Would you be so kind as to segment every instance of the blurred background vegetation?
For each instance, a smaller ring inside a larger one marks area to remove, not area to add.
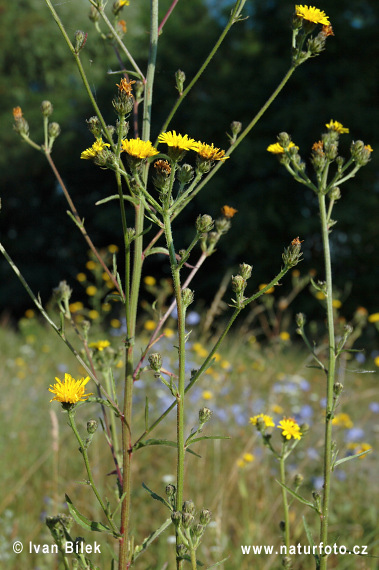
[[[378,94],[379,37],[377,33],[379,6],[374,0],[318,1],[317,7],[327,12],[336,36],[328,39],[326,51],[299,68],[266,115],[212,181],[181,216],[176,224],[178,249],[188,243],[198,213],[208,213],[216,217],[224,203],[239,209],[231,230],[194,284],[198,299],[210,299],[226,269],[244,261],[254,265],[255,283],[266,282],[280,267],[282,250],[296,235],[305,241],[302,271],[317,270],[317,278],[323,278],[321,245],[315,195],[294,182],[266,149],[280,131],[289,131],[305,158],[331,117],[349,127],[351,134],[342,136],[342,154],[348,155],[350,140],[362,139],[374,149],[371,163],[341,189],[343,197],[334,210],[338,223],[331,235],[336,287],[340,289],[346,318],[350,318],[357,306],[364,305],[371,312],[377,311],[378,266],[375,255],[379,246],[377,221],[379,156],[378,131],[379,117]],[[113,191],[113,177],[87,161],[80,161],[80,152],[93,143],[85,122],[93,114],[75,65],[44,2],[31,0],[14,3],[0,0],[1,28],[0,127],[0,167],[2,203],[1,239],[35,291],[40,291],[45,302],[61,278],[71,283],[87,259],[86,247],[77,229],[66,214],[66,201],[44,157],[22,143],[12,128],[12,108],[20,104],[30,125],[32,139],[42,142],[41,100],[48,99],[55,105],[52,119],[60,123],[63,132],[54,145],[53,157],[81,215],[85,217],[87,229],[97,247],[120,243],[118,205],[93,206],[96,201]],[[238,119],[245,127],[280,81],[290,64],[291,20],[295,2],[284,0],[248,0],[245,11],[249,18],[234,26],[200,81],[181,106],[170,128],[227,149],[230,122]],[[228,0],[193,0],[178,4],[160,38],[154,99],[152,139],[156,137],[176,97],[174,74],[180,67],[190,81],[217,39],[233,3]],[[113,47],[99,36],[88,18],[89,4],[86,0],[55,5],[72,38],[78,28],[89,33],[82,57],[90,84],[107,121],[114,124],[115,116],[111,103],[119,76],[107,73],[120,69]],[[147,57],[149,0],[132,1],[123,13],[127,25],[126,44],[143,70]],[[0,260],[0,287],[1,311],[17,318],[31,303],[4,260]],[[313,311],[312,295],[304,294],[296,310]],[[162,260],[149,260],[145,271],[154,272],[154,262],[162,272]],[[164,16],[171,0],[161,1],[160,18]]]

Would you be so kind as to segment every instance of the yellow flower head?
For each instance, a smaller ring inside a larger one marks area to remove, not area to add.
[[[54,400],[64,403],[71,404],[75,404],[81,401],[85,401],[92,393],[85,394],[85,386],[90,379],[89,377],[83,378],[75,380],[70,374],[66,373],[63,381],[56,377],[57,384],[50,385],[49,391],[56,395],[50,402]]]
[[[139,138],[135,139],[126,139],[122,140],[122,148],[126,153],[135,158],[141,159],[145,159],[153,156],[160,153],[152,144],[151,141],[144,141]]]
[[[93,260],[89,260],[88,262],[87,260],[86,267],[87,269],[92,270],[96,268],[97,264]]]
[[[282,430],[282,436],[289,440],[292,438],[300,440],[302,435],[300,431],[300,427],[294,419],[290,418],[285,418],[279,422],[277,428]]]
[[[354,425],[350,417],[347,413],[340,413],[335,415],[335,416],[332,420],[332,424],[335,425],[340,426],[347,429],[351,429]]]
[[[202,395],[203,399],[208,400],[212,399],[213,397],[213,393],[210,391],[206,390],[204,391],[203,391]]]
[[[119,328],[121,327],[121,323],[119,319],[112,319],[110,322],[110,326],[113,328]]]
[[[369,314],[368,320],[370,323],[374,323],[379,322],[379,312],[375,313],[374,313],[370,315]]]
[[[274,427],[275,425],[272,418],[269,416],[265,414],[262,413],[250,418],[249,423],[251,423],[253,425],[257,425],[258,419],[262,419],[264,423],[265,427]]]
[[[94,348],[101,352],[102,351],[107,347],[110,346],[110,342],[107,340],[99,340],[101,341],[92,342],[87,345],[91,348]]]
[[[284,154],[285,151],[283,147],[278,143],[273,143],[275,144],[272,144],[267,147],[267,151],[272,153],[273,154]],[[298,148],[292,141],[289,144],[288,149],[294,147],[298,150],[299,150],[299,146]]]
[[[161,143],[165,143],[169,146],[182,151],[193,150],[197,151],[198,144],[195,140],[191,138],[186,134],[185,135],[177,134],[175,130],[174,131],[170,131],[162,133],[158,136],[158,141]]]
[[[144,326],[145,330],[150,331],[151,331],[155,330],[156,326],[157,326],[155,321],[151,320],[147,320],[144,324]]]
[[[25,312],[25,317],[29,319],[34,317],[35,315],[35,311],[32,309],[27,309]]]
[[[302,19],[306,20],[315,24],[320,24],[328,26],[330,25],[330,22],[324,11],[320,10],[315,7],[304,5],[296,5],[295,8],[296,16]]]
[[[156,283],[156,279],[152,276],[146,276],[144,279],[144,281],[145,285],[150,286],[154,286]]]
[[[253,454],[246,452],[248,453],[244,453],[242,457],[243,459],[246,463],[253,462],[255,458]]]
[[[200,142],[200,141],[196,143],[196,148],[194,149],[198,154],[201,158],[207,161],[224,161],[230,157],[225,155],[225,151],[213,146],[213,143],[210,145]]]
[[[340,122],[336,121],[335,121],[331,119],[330,122],[325,125],[328,129],[336,132],[340,134],[344,134],[349,133],[349,129],[344,127],[343,126]]]
[[[86,288],[86,292],[88,296],[94,296],[96,294],[97,290],[97,288],[93,285],[91,285]]]
[[[16,121],[21,119],[23,115],[22,110],[20,106],[16,106],[18,107],[13,108],[13,116]]]
[[[110,144],[104,142],[101,137],[94,142],[92,146],[81,153],[81,159],[92,159],[94,158],[107,147],[110,147]]]
[[[234,215],[239,211],[235,209],[234,208],[227,205],[225,205],[221,208],[221,212],[224,217],[228,219],[230,219],[234,217]]]
[[[119,89],[119,93],[123,92],[127,94],[128,96],[132,96],[132,84],[136,83],[136,81],[134,80],[129,81],[125,78],[120,79],[120,84],[116,84],[116,85]],[[125,27],[125,32],[126,30],[126,25]],[[123,22],[122,19],[121,22]]]
[[[290,340],[290,335],[287,331],[284,331],[280,332],[279,336],[281,340],[286,341]]]
[[[110,244],[107,249],[108,249],[109,252],[113,254],[113,253],[117,253],[119,248],[118,247],[118,246],[114,244]]]

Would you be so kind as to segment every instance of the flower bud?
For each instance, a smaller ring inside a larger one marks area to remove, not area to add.
[[[332,200],[336,201],[340,199],[341,197],[341,192],[339,187],[334,187],[330,190],[329,194],[329,198]]]
[[[175,496],[176,492],[176,487],[174,485],[170,484],[168,486],[167,484],[165,491],[166,491],[166,495],[170,498]]]
[[[238,121],[233,121],[230,126],[232,133],[235,136],[239,134],[242,128],[242,123]]]
[[[182,297],[183,304],[185,309],[193,302],[194,298],[194,292],[188,288],[184,288],[181,293]]]
[[[87,423],[87,433],[90,434],[94,434],[98,428],[98,423],[97,421],[93,419],[94,420],[89,420]]]
[[[218,218],[215,223],[215,225],[216,229],[219,234],[224,234],[228,232],[231,226],[231,222],[230,219],[224,217],[222,218]]]
[[[159,373],[162,367],[162,356],[158,353],[153,353],[148,357],[149,365],[150,363],[150,368],[157,373]]]
[[[95,23],[96,22],[99,20],[100,16],[98,9],[93,6],[91,6],[90,11],[88,16],[91,21]]]
[[[194,173],[193,169],[190,165],[185,163],[180,167],[178,168],[176,176],[179,183],[183,185],[187,185],[193,178],[194,177]]]
[[[252,266],[245,263],[241,263],[239,267],[240,267],[240,275],[246,280],[250,278],[252,273]]]
[[[234,292],[239,293],[243,293],[247,285],[246,280],[240,275],[235,275],[237,276],[232,276],[232,288]]]
[[[203,535],[205,529],[203,525],[198,523],[192,528],[192,533],[194,537],[199,538]]]
[[[301,248],[301,242],[298,237],[293,240],[288,248],[285,248],[284,252],[282,256],[283,261],[286,267],[289,268],[296,266],[301,260],[302,255]]]
[[[88,34],[80,30],[77,30],[75,34],[75,53],[78,54],[84,46],[86,42]]]
[[[96,139],[100,138],[102,134],[102,129],[100,121],[97,116],[93,116],[86,120],[90,132],[94,135]]]
[[[171,515],[171,519],[175,527],[177,527],[180,525],[181,521],[181,513],[177,511],[174,511]]]
[[[136,232],[135,229],[136,228],[127,228],[127,238],[129,243],[131,242],[134,237]]]
[[[53,113],[53,107],[50,101],[49,101],[46,100],[41,103],[41,111],[43,115],[43,116],[48,117]]]
[[[295,318],[296,320],[296,324],[299,328],[303,328],[305,324],[306,320],[305,315],[302,313],[298,313]]]
[[[344,387],[342,383],[338,382],[336,382],[333,386],[333,392],[335,396],[339,396],[342,392]]]
[[[175,74],[176,83],[176,87],[179,93],[179,95],[182,95],[183,93],[184,82],[186,78],[185,73],[181,70],[179,68]]]
[[[48,128],[48,132],[49,138],[55,140],[59,135],[61,131],[60,125],[56,122],[51,122],[53,123],[49,123]]]
[[[62,301],[67,301],[71,298],[72,290],[69,286],[65,280],[64,280],[59,283],[58,287],[54,288],[53,291],[54,298],[56,299],[58,303]]]
[[[304,480],[304,476],[301,474],[299,473],[295,475],[294,479],[294,483],[296,488],[300,487]]]
[[[199,422],[202,424],[204,424],[210,420],[213,413],[209,408],[205,407],[203,407],[203,408],[199,410]]]
[[[200,512],[199,519],[200,519],[200,523],[205,526],[208,525],[211,520],[212,516],[212,514],[210,510],[206,509],[202,509]]]
[[[187,529],[191,527],[194,521],[194,516],[191,514],[186,512],[182,512],[182,521],[181,521],[184,528]]]
[[[183,513],[187,513],[193,515],[195,512],[195,505],[193,501],[192,500],[188,500],[184,502],[182,506],[182,511]]]
[[[357,165],[361,167],[366,165],[371,159],[371,154],[373,150],[370,145],[364,145],[363,141],[358,140],[358,141],[352,143],[351,148],[351,154],[353,159],[357,164]]]
[[[199,215],[196,221],[196,229],[199,234],[206,233],[207,233],[213,229],[214,223],[213,219],[210,215],[204,214],[206,215]]]
[[[310,428],[309,424],[305,423],[304,423],[300,425],[300,430],[303,437],[307,432],[308,432]]]

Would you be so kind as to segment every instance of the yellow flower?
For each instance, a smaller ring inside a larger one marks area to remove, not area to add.
[[[90,319],[95,320],[99,318],[99,312],[96,310],[93,309],[89,311],[88,315]]]
[[[156,326],[156,322],[152,320],[148,320],[144,323],[144,326],[145,330],[150,331],[151,331],[155,330]]]
[[[118,247],[117,245],[111,244],[107,248],[109,252],[113,254],[113,253],[117,253],[119,248]]]
[[[63,381],[56,377],[57,384],[50,385],[49,391],[56,395],[50,402],[54,400],[64,403],[76,404],[77,402],[84,401],[92,394],[85,394],[85,386],[90,379],[89,377],[83,378],[75,380],[70,374],[66,373]]]
[[[342,302],[340,300],[336,299],[335,298],[332,302],[332,305],[333,307],[338,309],[339,308],[342,306]]]
[[[288,341],[290,338],[290,334],[286,331],[282,331],[279,335],[280,339],[284,341]]]
[[[253,462],[255,458],[253,454],[249,453],[244,453],[242,457],[243,459],[246,463]]]
[[[35,311],[32,309],[27,309],[25,312],[25,317],[29,319],[34,317],[35,315]]]
[[[119,328],[121,327],[121,323],[119,319],[112,319],[110,322],[110,326],[113,328]]]
[[[175,334],[174,330],[170,328],[166,327],[168,328],[164,328],[163,331],[164,335],[168,338],[172,338]]]
[[[208,400],[212,399],[213,397],[213,393],[210,391],[206,390],[204,391],[203,391],[202,395],[203,399]]]
[[[315,24],[320,24],[328,26],[330,25],[330,22],[324,11],[320,10],[317,8],[311,6],[309,7],[306,5],[296,5],[295,8],[296,16],[302,19],[306,20]]]
[[[283,154],[285,151],[283,147],[278,143],[273,143],[275,144],[271,144],[267,147],[267,151],[272,153],[275,154]],[[299,146],[298,148],[292,141],[289,144],[288,148],[287,150],[293,147],[294,147],[298,150],[299,150]]]
[[[119,0],[120,7],[127,6],[129,5],[129,0]],[[135,83],[135,81],[130,82],[133,83]]]
[[[372,149],[371,145],[365,145],[364,148],[371,152],[373,152],[373,147]]]
[[[220,366],[221,364],[221,368],[223,368],[225,370],[229,369],[231,366],[230,362],[226,360],[222,360]]]
[[[378,313],[374,313],[370,315],[369,314],[368,320],[370,323],[374,323],[379,322],[379,311]]]
[[[158,141],[161,143],[166,143],[169,147],[173,147],[176,149],[184,151],[193,150],[197,151],[197,147],[198,143],[193,139],[186,135],[177,134],[175,130],[174,131],[170,131],[162,133],[158,136]]]
[[[372,446],[370,444],[366,443],[360,443],[362,444],[357,444],[357,445],[354,451],[355,455],[357,455],[366,451],[372,450]],[[367,455],[367,454],[360,457],[358,458],[360,459],[364,459]]]
[[[221,212],[224,217],[228,219],[230,219],[234,217],[234,215],[239,211],[235,209],[234,208],[227,205],[225,205],[221,208]]]
[[[104,312],[109,312],[111,309],[111,304],[109,303],[103,303],[101,307]]]
[[[271,294],[276,290],[274,289],[276,288],[272,287],[270,288],[266,291],[265,292],[264,294]],[[264,288],[268,285],[264,283],[259,285],[259,290],[265,289]]]
[[[16,121],[21,119],[23,115],[22,110],[20,106],[16,106],[18,107],[13,108],[13,116]]]
[[[376,358],[375,356],[374,362],[377,367],[379,367],[379,356],[377,356]]]
[[[262,413],[250,418],[249,421],[252,425],[257,425],[258,420],[260,417],[263,421],[265,425],[265,427],[274,427],[275,425],[272,418],[269,416],[265,414]]]
[[[86,264],[86,268],[90,270],[91,270],[95,269],[97,264],[92,260],[89,260]]]
[[[207,161],[224,161],[230,157],[225,155],[225,151],[213,146],[213,142],[211,145],[198,141],[194,150],[198,153],[201,158]]]
[[[342,124],[337,121],[335,121],[331,119],[330,122],[325,125],[329,130],[332,130],[340,134],[342,134],[349,133],[349,129],[344,127],[343,126]]]
[[[120,84],[115,85],[119,88],[119,92],[125,92],[128,96],[132,96],[132,84],[136,83],[136,81],[134,80],[129,81],[125,78],[121,78]],[[125,23],[122,19],[120,22],[124,22],[125,25]],[[125,32],[126,30],[126,25],[125,27]],[[123,5],[125,4],[120,4]]]
[[[348,429],[352,428],[354,424],[353,423],[350,417],[347,413],[340,413],[335,415],[335,416],[332,420],[332,424],[335,425]]]
[[[238,467],[242,469],[243,468],[245,467],[245,463],[243,459],[239,458],[241,459],[238,459],[236,463]]]
[[[83,303],[81,302],[76,302],[69,304],[69,309],[71,313],[75,313],[83,309]]]
[[[321,291],[317,291],[315,295],[316,298],[320,300],[324,300],[326,297],[325,293]]]
[[[154,286],[156,283],[156,279],[152,276],[146,276],[144,279],[144,283],[148,286]]]
[[[110,144],[104,142],[101,137],[94,142],[92,146],[81,153],[81,159],[92,159],[96,157],[98,153],[99,153],[105,149],[106,147],[110,147]]]
[[[85,273],[82,272],[77,274],[76,278],[79,282],[83,282],[86,281],[87,277]]]
[[[91,348],[94,348],[101,352],[102,351],[107,347],[110,346],[110,342],[107,340],[99,340],[101,341],[92,342],[87,345]]]
[[[282,436],[289,440],[292,438],[300,440],[302,435],[300,431],[300,427],[294,419],[290,418],[285,418],[279,422],[277,428],[282,430]]]
[[[91,285],[86,288],[86,292],[88,296],[94,296],[96,294],[97,290],[97,288],[93,285]]]
[[[277,414],[281,414],[283,413],[283,409],[280,405],[274,404],[271,408],[273,413]]]
[[[125,139],[121,141],[123,151],[124,151],[130,156],[140,159],[145,159],[153,156],[160,153],[152,144],[151,141],[145,141],[138,138],[132,139]]]

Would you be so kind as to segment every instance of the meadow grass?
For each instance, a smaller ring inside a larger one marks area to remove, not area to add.
[[[261,436],[249,422],[250,417],[261,412],[270,414],[276,421],[285,415],[309,424],[310,428],[292,455],[288,467],[288,485],[297,473],[303,474],[302,496],[312,501],[312,490],[323,484],[320,464],[323,442],[322,410],[324,405],[324,380],[319,370],[308,368],[309,355],[290,338],[260,345],[252,336],[233,333],[200,383],[189,394],[186,432],[196,425],[198,410],[204,406],[211,408],[213,415],[205,430],[206,435],[229,435],[230,440],[201,442],[192,449],[202,457],[186,454],[184,499],[196,498],[196,504],[213,510],[213,521],[203,543],[201,559],[206,565],[229,556],[222,567],[226,570],[252,568],[281,568],[281,557],[274,555],[242,555],[240,545],[273,545],[277,550],[282,542],[279,523],[282,518],[281,489],[274,481],[279,478],[278,463],[260,443]],[[67,511],[63,493],[68,494],[80,511],[93,520],[103,520],[101,511],[91,497],[91,490],[83,484],[85,472],[76,443],[58,404],[51,406],[48,386],[65,370],[82,375],[79,365],[65,346],[36,319],[21,319],[18,333],[10,328],[0,328],[1,374],[3,385],[0,416],[2,469],[0,474],[1,498],[0,510],[1,560],[9,570],[23,568],[58,568],[56,557],[25,553],[15,556],[10,545],[21,536],[23,542],[53,543],[44,522],[46,516]],[[330,522],[330,544],[336,542],[350,549],[355,545],[368,544],[372,553],[378,524],[375,506],[378,494],[376,460],[373,452],[364,458],[348,462],[337,468],[333,483],[333,505]],[[347,414],[334,429],[340,457],[353,452],[352,443],[374,442],[378,406],[374,406],[376,383],[375,375],[345,371],[345,390],[337,412]],[[138,473],[133,472],[133,479],[141,481],[158,494],[163,495],[165,486],[175,480],[175,449],[151,446],[135,452],[138,456]],[[171,403],[166,391],[149,369],[135,385],[134,407],[136,415],[135,434],[143,430],[145,398],[149,397],[150,419],[157,417]],[[132,528],[137,536],[146,536],[170,515],[159,501],[153,501],[143,487],[133,486]],[[104,495],[115,501],[113,465],[102,431],[98,430],[89,451],[95,478]],[[175,567],[174,549],[167,543],[176,540],[171,526],[134,565],[142,570]],[[290,505],[291,544],[307,544],[302,519],[304,515],[316,537],[318,522],[306,506],[295,501]],[[109,567],[113,542],[102,535],[88,537],[82,528],[75,526],[72,536],[83,536],[90,542],[96,539],[102,546],[102,557],[93,560],[103,568]],[[374,559],[346,556],[330,559],[330,567],[375,569],[378,565]],[[166,367],[170,369],[176,337],[168,333],[157,344]],[[188,367],[196,368],[207,349],[206,343],[193,341],[189,345]],[[83,434],[87,420],[100,417],[94,403],[77,411],[77,423]],[[151,436],[175,440],[175,415],[171,414],[163,430],[159,427]],[[313,568],[311,556],[294,556],[294,569]],[[98,331],[97,336],[111,339],[112,347],[117,348],[123,338]],[[273,429],[273,442],[281,440],[279,430]],[[147,332],[142,330],[141,347],[147,339]],[[361,365],[353,360],[348,368],[357,369]],[[190,339],[196,339],[196,328]]]

